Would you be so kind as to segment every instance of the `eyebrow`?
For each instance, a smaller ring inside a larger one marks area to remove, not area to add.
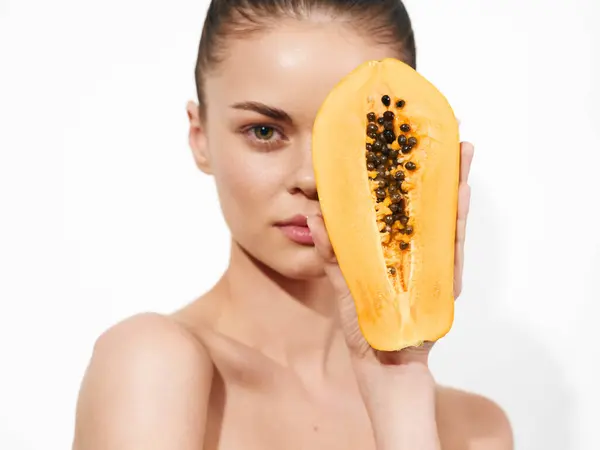
[[[269,106],[265,104],[258,102],[250,101],[245,102],[241,102],[230,105],[234,109],[249,111],[253,111],[257,113],[270,118],[274,120],[285,122],[292,124],[293,122],[291,117],[286,112],[281,109]]]

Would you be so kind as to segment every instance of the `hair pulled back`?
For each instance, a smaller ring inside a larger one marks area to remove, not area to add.
[[[217,67],[226,55],[226,40],[231,37],[240,37],[247,38],[253,34],[277,25],[277,19],[287,18],[308,19],[313,11],[327,14],[337,21],[345,22],[376,43],[390,45],[396,52],[397,56],[416,70],[416,52],[414,35],[411,21],[402,0],[211,0],[202,31],[195,70],[196,88],[201,111],[205,110],[204,76]]]

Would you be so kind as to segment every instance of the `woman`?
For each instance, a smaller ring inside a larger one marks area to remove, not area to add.
[[[322,222],[311,164],[311,128],[320,103],[340,78],[364,61],[394,56],[415,67],[415,47],[410,20],[400,0],[213,0],[203,29],[196,73],[199,104],[189,103],[187,109],[190,124],[189,141],[197,166],[215,179],[224,215],[233,236],[230,263],[226,273],[209,292],[170,316],[143,313],[113,326],[98,339],[79,396],[74,444],[76,450],[322,449],[435,450],[507,450],[512,448],[511,430],[505,415],[493,402],[475,395],[437,386],[428,368],[429,346],[387,354],[371,351],[358,330],[353,302],[338,268]],[[473,148],[463,142],[456,262],[456,296],[460,290],[465,223],[469,201],[467,179]]]

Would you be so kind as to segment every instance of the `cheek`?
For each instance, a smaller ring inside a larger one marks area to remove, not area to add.
[[[253,214],[272,206],[285,189],[285,170],[286,164],[279,151],[271,152],[262,151],[248,147],[243,141],[241,137],[233,135],[222,137],[217,141],[211,143],[211,164],[220,199],[224,212],[232,220],[238,213]]]

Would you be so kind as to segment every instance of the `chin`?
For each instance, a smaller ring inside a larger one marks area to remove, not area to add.
[[[255,255],[263,264],[283,277],[299,281],[304,280],[309,280],[325,276],[324,265],[314,246],[310,246],[294,244],[287,244],[283,246],[277,246],[266,252],[262,251]]]
[[[263,264],[280,275],[286,278],[299,281],[315,279],[325,276],[324,263],[317,253],[315,247],[293,244],[287,245],[283,248],[280,247],[269,252],[265,252],[261,255],[256,255]]]
[[[257,239],[237,240],[234,239],[240,249],[256,264],[268,272],[274,272],[279,276],[298,281],[307,281],[320,278],[326,275],[324,268],[324,262],[318,254],[314,246],[306,245],[302,245],[285,240],[277,239],[259,242]]]
[[[314,247],[306,247],[306,248],[297,252],[299,254],[286,258],[278,258],[273,267],[284,277],[295,280],[305,280],[307,281],[325,276],[324,264],[315,251]]]
[[[318,254],[316,248],[312,245],[300,244],[286,239],[278,240],[277,245],[278,248],[271,253],[273,261],[272,267],[284,277],[295,280],[309,280],[325,276],[324,263],[322,259]]]

